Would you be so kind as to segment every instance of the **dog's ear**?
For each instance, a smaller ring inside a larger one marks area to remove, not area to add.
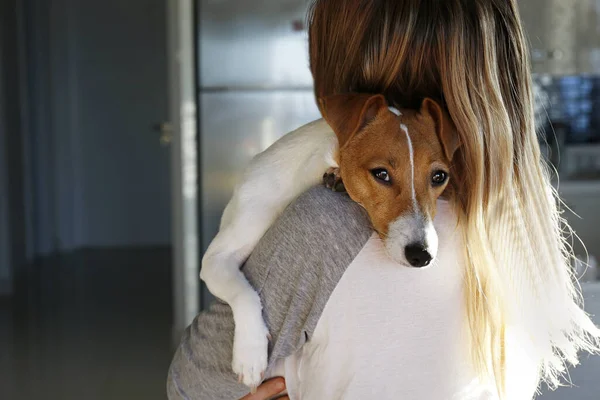
[[[451,161],[454,154],[460,145],[458,133],[454,124],[448,115],[437,102],[427,97],[422,103],[421,108],[419,113],[422,115],[428,115],[433,119],[437,135],[442,145],[445,155]]]
[[[383,95],[363,94],[340,94],[326,97],[319,99],[320,107],[323,116],[335,133],[338,139],[340,149],[359,131],[366,126],[369,122],[373,120],[382,108],[387,108],[385,97]]]

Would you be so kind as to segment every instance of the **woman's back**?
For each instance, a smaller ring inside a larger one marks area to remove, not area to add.
[[[494,387],[478,383],[469,352],[463,278],[462,244],[456,229],[456,220],[449,205],[441,200],[434,224],[439,234],[440,246],[437,263],[425,269],[410,269],[389,261],[378,237],[374,236],[363,210],[346,196],[319,186],[308,191],[289,206],[261,240],[243,269],[251,284],[259,290],[265,318],[272,336],[268,376],[284,376],[292,399],[357,399],[374,398],[487,400],[494,399]],[[247,390],[229,369],[229,357],[232,349],[233,319],[229,307],[218,302],[208,311],[200,315],[186,333],[171,367],[169,386],[171,399],[229,399],[241,397]],[[532,399],[537,383],[537,368],[531,360],[520,367],[518,375],[531,377],[510,399]]]
[[[309,20],[310,62],[317,98],[350,91],[382,93],[393,105],[417,108],[426,96],[444,104],[459,134],[460,145],[450,170],[452,190],[449,199],[457,213],[465,242],[465,295],[473,361],[483,377],[492,369],[498,386],[503,388],[509,357],[505,340],[509,326],[518,326],[525,337],[534,338],[526,348],[537,359],[539,378],[555,386],[568,363],[576,364],[579,350],[596,351],[600,350],[600,332],[580,308],[581,297],[576,289],[570,271],[572,252],[564,237],[570,230],[561,220],[557,200],[541,155],[534,124],[532,88],[528,45],[520,19],[517,0],[392,0],[386,1],[314,0]]]
[[[300,351],[285,361],[285,373],[288,389],[293,398],[314,399],[357,399],[376,398],[389,399],[397,397],[404,399],[495,399],[495,388],[479,384],[470,360],[463,286],[464,264],[461,251],[462,246],[452,211],[446,202],[440,201],[435,223],[440,242],[437,262],[425,269],[408,268],[393,262],[386,254],[381,239],[376,235],[371,236],[347,268],[330,296],[311,338]]]
[[[307,340],[298,350],[274,363],[269,372],[269,376],[284,376],[292,399],[392,399],[415,400],[430,399],[489,400],[498,398],[493,375],[485,383],[480,380],[472,362],[464,285],[465,265],[463,257],[463,244],[455,215],[450,204],[440,199],[434,224],[439,237],[439,251],[435,263],[424,269],[409,268],[391,261],[378,234],[364,235],[369,228],[362,211],[340,194],[333,194],[321,187],[315,187],[299,198],[274,225],[277,234],[269,233],[257,247],[246,268],[264,268],[255,261],[265,261],[261,254],[268,248],[276,247],[279,259],[286,260],[289,254],[312,254],[311,259],[323,261],[303,264],[302,280],[290,285],[293,292],[302,292],[300,301],[310,303],[311,325],[304,331]],[[536,355],[528,351],[531,347],[517,331],[518,327],[507,326],[507,398],[513,400],[531,400],[538,386],[538,369]],[[288,271],[295,265],[272,258],[268,269],[272,280],[297,275]],[[321,286],[318,301],[312,301],[305,287]],[[340,251],[344,251],[345,262],[333,268],[328,266],[331,259],[341,259]],[[354,242],[353,253],[345,252],[342,243]],[[298,219],[315,225],[303,228]],[[327,226],[334,221],[344,221],[343,225]],[[287,318],[295,319],[286,307]],[[318,216],[327,212],[327,220]],[[279,292],[288,291],[285,285]]]

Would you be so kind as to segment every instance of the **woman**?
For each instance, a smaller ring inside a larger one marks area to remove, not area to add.
[[[567,362],[576,364],[578,350],[597,351],[600,333],[581,308],[579,294],[574,285],[569,266],[572,255],[563,235],[566,226],[559,216],[556,196],[541,158],[533,120],[533,104],[528,52],[515,0],[371,0],[316,0],[310,12],[310,60],[317,98],[337,93],[354,92],[382,93],[396,107],[418,108],[424,97],[432,98],[444,105],[457,128],[461,144],[451,171],[453,192],[447,214],[457,217],[464,267],[464,321],[468,328],[468,344],[465,354],[482,383],[490,377],[500,398],[531,398],[540,380],[556,386]]]

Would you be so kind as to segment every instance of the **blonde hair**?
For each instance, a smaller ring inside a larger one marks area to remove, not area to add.
[[[528,334],[539,361],[539,377],[553,386],[557,385],[566,361],[576,364],[578,350],[597,350],[600,333],[581,308],[581,296],[569,269],[572,255],[563,233],[568,227],[558,213],[558,198],[550,182],[550,176],[542,159],[535,131],[531,76],[528,51],[515,0],[316,0],[309,14],[309,40],[310,62],[317,98],[336,93],[355,92],[383,93],[394,106],[416,108],[426,96],[444,105],[456,126],[462,144],[452,165],[453,200],[464,237],[467,264],[465,282],[466,302],[474,365],[483,377],[493,375],[501,395],[505,386],[505,329],[516,324]]]

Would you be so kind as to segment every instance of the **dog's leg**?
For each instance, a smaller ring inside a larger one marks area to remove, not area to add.
[[[323,176],[323,183],[327,188],[331,189],[335,192],[345,192],[345,188],[340,175],[338,167],[330,167]]]
[[[220,231],[211,243],[202,261],[201,276],[211,293],[231,306],[235,323],[235,330],[232,367],[246,385],[255,388],[261,382],[263,373],[267,366],[268,330],[262,317],[262,306],[259,296],[239,269],[264,234],[289,203],[310,187],[319,183],[324,170],[335,164],[333,156],[337,149],[337,139],[327,126],[322,122],[313,125],[311,129],[304,128],[288,135],[253,160],[244,175],[243,181],[236,190],[223,215]]]
[[[259,296],[240,270],[241,266],[272,221],[269,215],[259,214],[257,221],[249,221],[245,218],[236,218],[236,223],[228,226],[215,237],[202,261],[201,275],[211,293],[230,305],[235,323],[232,369],[239,376],[241,381],[252,389],[257,387],[267,366],[268,331],[262,316],[262,306]]]
[[[260,200],[265,196],[255,191],[259,187],[265,188],[269,176],[263,176],[264,182],[248,185],[244,184],[234,195],[224,214],[222,228],[211,243],[202,261],[201,277],[212,294],[230,305],[234,317],[235,327],[233,349],[232,369],[243,383],[253,389],[259,385],[267,367],[268,355],[268,338],[269,332],[262,316],[262,305],[258,294],[246,279],[240,268],[264,234],[291,200],[289,194],[297,189],[283,193],[269,191],[265,193],[272,193],[273,198]]]

